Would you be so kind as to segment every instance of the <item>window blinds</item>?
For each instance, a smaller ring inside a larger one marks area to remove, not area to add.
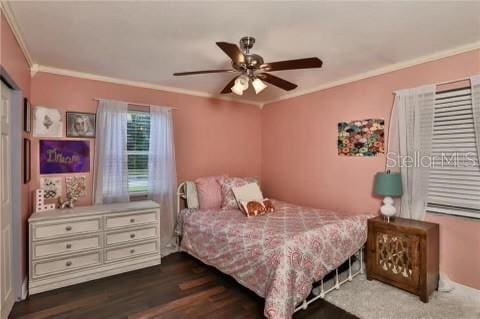
[[[427,207],[428,211],[480,218],[480,169],[475,137],[471,90],[466,88],[437,93],[435,101],[432,143],[432,153],[433,159],[429,174],[428,203]]]
[[[150,129],[150,115],[148,112],[128,111],[127,132],[127,143],[128,165],[128,183],[129,193],[132,195],[143,195],[147,193],[148,189],[148,158]]]

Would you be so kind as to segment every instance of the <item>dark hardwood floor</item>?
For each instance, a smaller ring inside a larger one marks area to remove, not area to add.
[[[16,303],[9,318],[80,318],[89,319],[112,318],[133,318],[137,319],[158,318],[212,318],[263,318],[263,310],[264,300],[239,284],[235,280],[183,253],[177,253],[164,258],[161,265],[84,283],[31,296],[27,300]],[[355,319],[356,317],[323,300],[318,300],[306,309],[295,314],[294,319],[309,318]]]

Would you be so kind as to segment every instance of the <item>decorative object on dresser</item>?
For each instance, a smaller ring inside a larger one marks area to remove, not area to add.
[[[160,212],[159,205],[152,201],[138,201],[138,202],[80,207],[69,210],[57,210],[41,213],[33,213],[29,219],[29,293],[33,294],[116,274],[160,264]]]
[[[44,199],[45,201],[45,190],[43,189],[38,189],[35,191],[34,206],[34,211],[37,213],[53,210],[55,209],[55,204],[51,203],[49,204],[45,204]]]
[[[379,196],[384,196],[383,204],[380,210],[382,214],[386,217],[388,222],[390,222],[390,217],[393,217],[396,213],[396,209],[393,205],[394,201],[392,197],[397,197],[401,196],[403,192],[402,187],[402,182],[400,173],[391,173],[389,169],[387,172],[377,173],[375,177],[375,184],[374,193]]]
[[[439,224],[401,218],[396,218],[388,224],[379,216],[368,220],[367,261],[367,280],[376,279],[418,295],[423,302],[428,302],[429,295],[438,287],[439,271]]]

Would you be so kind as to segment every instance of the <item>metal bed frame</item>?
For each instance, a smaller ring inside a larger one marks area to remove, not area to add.
[[[348,276],[344,279],[340,281],[340,276],[339,267],[333,270],[321,279],[319,283],[317,282],[317,286],[312,289],[312,294],[315,296],[308,299],[306,299],[296,307],[294,312],[298,312],[300,310],[306,310],[310,304],[321,298],[323,299],[327,294],[333,291],[341,288],[341,286],[348,282],[350,282],[358,275],[364,273],[363,260],[363,246],[358,251],[348,258],[348,270],[344,270],[346,272],[348,271]],[[177,189],[177,214],[179,214],[181,210],[181,201],[187,199],[185,188],[186,183],[182,181],[179,185]],[[331,287],[327,288],[325,286],[324,278],[335,271],[334,283]],[[355,271],[352,271],[352,257],[355,256],[359,261],[359,269]]]

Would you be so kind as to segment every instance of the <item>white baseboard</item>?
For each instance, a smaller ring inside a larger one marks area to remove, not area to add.
[[[455,290],[461,294],[463,295],[475,297],[479,299],[480,301],[480,290],[455,282],[452,281],[451,283]]]
[[[25,277],[22,284],[21,296],[21,300],[25,300],[28,296],[28,279],[29,278]]]

